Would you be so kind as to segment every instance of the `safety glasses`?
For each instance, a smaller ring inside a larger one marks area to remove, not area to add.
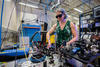
[[[62,14],[60,14],[55,17],[58,18],[58,17],[61,18],[62,16]]]

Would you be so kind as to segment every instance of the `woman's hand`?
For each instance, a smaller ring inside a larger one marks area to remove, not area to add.
[[[70,48],[70,42],[67,42],[66,45],[67,50],[71,49]]]
[[[48,42],[47,48],[48,50],[51,46],[51,42]]]
[[[67,41],[66,45],[70,45],[72,43],[68,42]]]

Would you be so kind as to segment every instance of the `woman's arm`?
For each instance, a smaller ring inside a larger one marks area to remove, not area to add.
[[[46,36],[48,40],[48,44],[47,48],[49,48],[51,45],[50,38],[50,34],[53,33],[56,28],[57,24],[54,24],[52,28],[47,32]]]
[[[72,40],[71,40],[66,44],[71,44],[72,43],[78,39],[77,29],[75,25],[71,22],[70,24],[73,37]]]

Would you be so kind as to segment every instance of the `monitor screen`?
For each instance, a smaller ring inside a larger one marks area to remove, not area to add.
[[[94,18],[100,18],[100,6],[98,6],[94,8]]]
[[[100,21],[99,23],[95,23],[95,27],[100,27]]]

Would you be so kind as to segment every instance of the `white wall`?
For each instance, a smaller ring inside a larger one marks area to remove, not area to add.
[[[16,20],[17,16],[16,18],[16,10],[15,3],[12,1],[7,1],[5,0],[4,5],[3,17],[2,24],[3,29],[4,28],[8,28],[10,30],[18,31],[17,30],[17,25],[16,22],[17,24]],[[10,16],[11,16],[11,20],[10,20]],[[11,14],[11,12],[12,13],[12,17]],[[10,21],[10,23],[9,23],[9,19]],[[9,28],[8,25],[8,23],[9,24]]]

